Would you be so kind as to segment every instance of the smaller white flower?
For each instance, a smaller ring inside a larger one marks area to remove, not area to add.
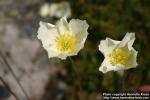
[[[50,4],[46,3],[42,5],[40,9],[39,14],[43,17],[47,17],[49,14],[49,5]]]
[[[71,16],[71,8],[69,3],[67,2],[63,2],[65,1],[57,3],[52,3],[50,4],[46,3],[41,6],[40,12],[39,12],[42,17],[47,17],[47,16],[60,18],[64,16],[68,18]]]
[[[62,2],[58,3],[54,3],[50,4],[49,9],[49,16],[51,17],[55,17],[60,18],[64,16],[68,18],[71,16],[71,8],[69,3],[67,2]]]
[[[136,60],[137,56],[137,52],[132,46],[134,42],[135,38],[135,33],[127,33],[125,37],[124,37],[122,41],[118,41],[110,39],[111,38],[106,38],[106,40],[103,40],[100,42],[99,49],[103,54],[105,58],[104,59],[104,60],[101,65],[99,69],[101,72],[105,73],[109,71],[121,71],[126,70],[131,68],[135,68],[137,66],[137,62]]]
[[[38,30],[38,36],[37,34],[38,39],[40,39],[43,45],[44,49],[48,52],[48,56],[49,58],[56,57],[63,59],[66,59],[67,56],[70,56],[77,55],[77,54],[83,47],[88,34],[87,30],[89,26],[86,21],[84,21],[77,19],[73,19],[68,23],[65,17],[64,17],[60,19],[56,25],[51,25],[53,24],[42,22],[40,22],[40,26]]]

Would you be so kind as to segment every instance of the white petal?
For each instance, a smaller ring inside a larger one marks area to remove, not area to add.
[[[73,52],[69,53],[68,56],[73,56],[77,55],[80,50],[84,47],[84,45],[83,40],[81,43],[77,43]]]
[[[106,56],[112,52],[113,50],[117,45],[118,43],[119,45],[120,41],[113,40],[109,38],[104,39],[106,40],[102,40],[100,41],[99,50],[104,54],[102,55]]]
[[[49,58],[56,57],[60,58],[60,59],[64,60],[69,56],[71,56],[67,53],[63,53],[63,54],[58,51],[55,46],[55,45],[48,48],[46,48],[47,53],[48,51],[48,56]]]
[[[76,44],[74,52],[73,51],[72,55],[77,55],[80,50],[84,47],[85,41],[87,37],[88,36],[84,37],[82,41],[76,43],[75,46]]]
[[[40,26],[38,30],[38,36],[37,34],[38,39],[40,39],[43,45],[44,49],[48,52],[49,58],[57,55],[53,49],[54,43],[55,43],[55,39],[58,34],[57,30],[54,26],[54,25],[48,23],[42,22],[40,22]]]
[[[58,9],[59,4],[55,3],[53,3],[49,5],[49,16],[52,17],[57,17]]]
[[[120,43],[118,47],[122,47],[126,45],[127,44],[130,51],[135,40],[135,33],[127,33],[123,39]]]
[[[69,33],[69,27],[66,17],[64,17],[60,19],[61,20],[57,22],[57,25],[56,25],[60,34],[63,34],[67,32]]]
[[[74,54],[76,55],[78,51],[82,49],[84,46],[85,41],[87,38],[88,33],[87,30],[89,26],[86,21],[84,21],[77,19],[72,19],[69,23],[69,27],[72,34],[76,34],[75,35],[77,39],[76,53]]]
[[[125,69],[124,65],[120,64],[118,64],[114,66],[112,66],[112,63],[111,65],[108,59],[109,58],[105,58],[100,68],[99,67],[99,71],[104,72],[102,73],[106,73],[110,71],[120,71],[125,70]]]
[[[86,32],[89,26],[85,20],[84,21],[77,19],[72,19],[71,21],[70,19],[69,26],[69,27],[72,33],[75,34],[85,35],[87,35],[83,33],[87,33]],[[83,34],[81,34],[81,33],[82,33]]]
[[[110,64],[108,59],[106,58],[105,58],[100,67],[99,70],[100,71],[104,73],[109,72],[107,71],[112,71],[114,68],[115,67]]]
[[[54,46],[50,46],[52,47],[47,47],[45,48],[48,53],[48,58],[57,57],[59,55],[57,51]]]
[[[42,22],[40,22],[40,26],[38,30],[38,36],[37,34],[38,40],[39,38],[42,42],[43,46],[47,46],[52,44],[54,41],[54,40],[58,33],[56,27],[55,29],[54,25],[48,23]]]
[[[125,66],[121,64],[116,64],[118,65],[115,65],[113,70],[116,71],[121,71],[125,70]]]
[[[46,17],[49,13],[49,5],[50,4],[46,3],[43,5],[42,6],[40,10],[40,12],[39,12],[42,17]]]
[[[132,50],[129,52],[131,53],[128,66],[127,65],[127,69],[132,68],[133,68],[137,67],[138,63],[137,65],[137,53],[138,53],[133,47]]]
[[[71,10],[69,2],[61,2],[59,3],[51,3],[49,7],[49,14],[51,17],[55,17],[60,18],[64,16],[68,17],[67,18],[71,16]]]
[[[86,38],[88,34],[87,30],[89,26],[86,21],[84,21],[77,19],[73,19],[69,22],[69,26],[71,33],[76,35],[77,36],[79,40],[82,40],[85,36]]]
[[[59,58],[63,60],[65,60],[66,59],[68,55],[66,54],[59,54],[58,57]]]

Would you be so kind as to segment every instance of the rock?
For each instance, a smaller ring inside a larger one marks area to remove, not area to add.
[[[45,90],[45,86],[50,78],[49,79],[51,71],[50,69],[52,65],[51,65],[50,61],[47,56],[47,55],[41,47],[41,43],[38,41],[36,37],[31,38],[25,37],[20,37],[21,32],[22,33],[20,28],[19,27],[15,22],[13,19],[7,18],[10,20],[8,20],[5,18],[1,19],[0,20],[0,51],[2,51],[9,64],[13,70],[17,77],[20,82],[24,88],[29,97],[34,98],[34,100],[39,100],[42,96]],[[18,85],[16,81],[8,69],[2,58],[0,56],[0,74],[5,80],[13,91],[18,95],[21,100],[27,100],[22,91]],[[12,95],[6,100],[15,100],[15,99]],[[5,92],[5,91],[1,89],[1,95],[3,94],[4,96]]]

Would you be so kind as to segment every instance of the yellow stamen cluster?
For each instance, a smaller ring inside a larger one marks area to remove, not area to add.
[[[110,61],[113,66],[117,64],[120,64],[127,65],[129,60],[129,53],[121,48],[116,48],[118,49],[114,50],[110,56]]]
[[[67,33],[63,33],[65,34],[61,34],[57,36],[55,42],[56,40],[56,46],[58,50],[62,53],[68,53],[73,52],[75,48],[76,38],[75,36]]]

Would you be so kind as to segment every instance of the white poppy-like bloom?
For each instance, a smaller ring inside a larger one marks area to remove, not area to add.
[[[61,20],[57,22],[56,25],[53,25],[49,23],[41,22],[40,21],[40,26],[38,30],[38,36],[37,34],[38,39],[40,39],[44,48],[48,53],[48,56],[49,58],[56,57],[63,59],[66,59],[68,55],[69,56],[72,56],[77,55],[80,50],[84,47],[84,44],[88,34],[87,30],[89,26],[86,21],[84,21],[77,19],[73,19],[68,23],[66,18],[64,17],[60,19]]]
[[[111,38],[106,38],[106,39],[101,41],[99,46],[99,50],[103,53],[104,57],[104,60],[101,65],[99,69],[101,72],[105,73],[109,71],[121,71],[126,70],[131,68],[135,68],[137,66],[137,62],[136,60],[137,56],[137,52],[132,46],[134,42],[135,38],[135,33],[127,33],[123,39],[122,41],[118,41],[110,39]]]
[[[61,1],[63,2],[55,3],[50,3],[52,4],[47,3],[43,4],[40,9],[39,14],[43,17],[49,17],[47,16],[51,17],[55,17],[60,18],[64,16],[66,16],[68,19],[71,15],[71,10],[70,3],[65,1]]]
[[[50,4],[49,9],[49,16],[51,17],[55,17],[60,18],[64,16],[68,17],[67,18],[71,16],[71,10],[70,3],[68,2],[63,1],[63,2],[58,3],[54,3]]]
[[[45,17],[47,17],[49,14],[49,5],[50,4],[46,3],[42,5],[39,12],[40,16]]]

